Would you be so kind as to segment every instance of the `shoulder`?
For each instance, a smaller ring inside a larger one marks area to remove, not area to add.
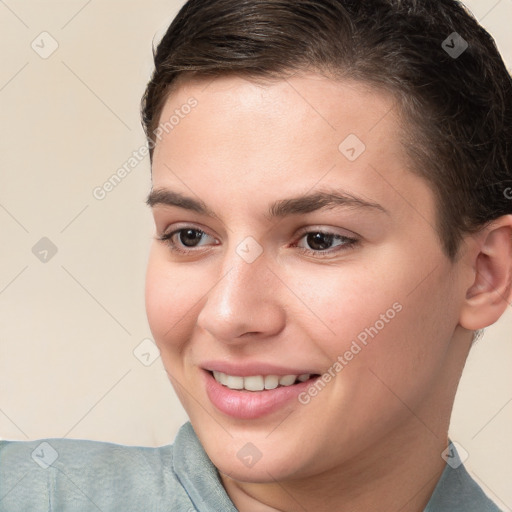
[[[213,512],[211,511],[237,512],[235,507],[224,490],[217,470],[206,454],[190,423],[186,422],[180,429],[172,445],[157,447],[128,446],[105,442],[54,438],[34,441],[0,441],[0,512],[58,511],[82,512],[98,509],[104,512],[142,510],[149,512],[167,510]]]
[[[180,498],[180,491],[185,495],[175,475],[173,467],[173,445],[154,448],[150,447],[128,446],[105,442],[56,438],[33,441],[0,441],[0,511],[35,510],[91,510],[97,507],[101,510],[160,510],[160,504],[169,504]],[[149,504],[147,496],[152,496]]]

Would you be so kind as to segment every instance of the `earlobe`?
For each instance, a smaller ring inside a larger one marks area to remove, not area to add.
[[[467,255],[472,259],[466,263],[471,265],[473,273],[473,281],[467,290],[460,316],[459,324],[469,330],[477,330],[482,329],[496,322],[511,303],[512,291],[512,215],[506,215],[495,220],[478,235],[479,241],[477,249]]]

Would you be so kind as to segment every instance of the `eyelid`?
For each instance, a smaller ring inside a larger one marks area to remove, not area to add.
[[[325,225],[310,225],[303,228],[300,228],[295,236],[302,236],[305,234],[313,232],[317,232],[334,235],[351,239],[355,239],[359,240],[363,238],[360,235],[353,231],[337,227]]]
[[[217,238],[210,234],[206,231],[197,227],[191,226],[184,226],[182,227],[176,227],[172,229],[164,231],[161,235],[157,235],[157,239],[162,241],[167,242],[171,241],[173,237],[177,236],[181,232],[188,230],[196,231],[202,235],[205,235],[213,239],[214,241],[213,245],[219,245],[220,243]],[[185,250],[196,251],[204,247],[203,245],[195,247],[183,249]]]
[[[177,223],[167,227],[162,231],[161,237],[165,237],[173,234],[180,231],[188,229],[195,230],[203,233],[215,239],[217,238],[213,235],[205,228],[200,225],[188,222],[183,222],[181,223]]]

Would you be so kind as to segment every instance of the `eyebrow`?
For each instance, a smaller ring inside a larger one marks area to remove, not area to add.
[[[380,204],[368,201],[360,197],[338,190],[322,190],[313,193],[291,198],[276,201],[270,207],[267,215],[270,220],[274,218],[281,218],[292,215],[299,215],[336,207],[355,208],[361,208],[389,213]],[[218,219],[219,217],[202,201],[168,189],[158,188],[149,193],[146,204],[152,207],[157,205],[174,206]]]

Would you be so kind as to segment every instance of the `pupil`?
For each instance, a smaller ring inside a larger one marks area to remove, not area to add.
[[[333,239],[333,235],[326,234],[322,233],[317,233],[308,235],[308,244],[312,249],[323,250],[328,249]]]
[[[194,241],[196,241],[200,240],[201,234],[199,231],[192,229],[188,229],[183,231],[180,233],[180,240],[184,245],[188,246],[193,247],[194,245]],[[192,242],[192,244],[191,245],[187,245],[187,242]],[[193,235],[195,234],[196,236]]]

